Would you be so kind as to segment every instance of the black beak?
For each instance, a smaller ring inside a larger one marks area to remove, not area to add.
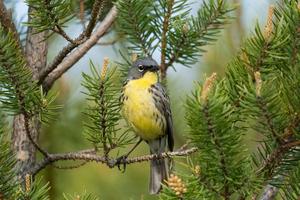
[[[150,67],[150,71],[153,71],[154,72],[159,70],[159,66],[155,65],[154,65]]]

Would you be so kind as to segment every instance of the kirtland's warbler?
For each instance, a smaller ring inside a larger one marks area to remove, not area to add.
[[[158,73],[159,67],[156,61],[149,57],[135,61],[129,71],[128,76],[123,88],[121,100],[123,104],[122,108],[123,114],[129,124],[140,138],[140,140],[134,148],[143,140],[149,145],[151,154],[155,154],[159,155],[165,151],[167,144],[170,151],[172,151],[174,145],[172,121],[169,99],[163,86],[159,82]],[[157,194],[161,189],[161,183],[168,178],[168,164],[167,160],[161,159],[158,158],[150,161],[150,177],[149,192],[152,194]]]

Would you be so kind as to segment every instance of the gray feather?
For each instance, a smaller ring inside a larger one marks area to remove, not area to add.
[[[173,132],[173,128],[172,115],[170,107],[170,101],[168,96],[167,93],[164,88],[160,83],[155,83],[157,84],[152,85],[150,89],[153,94],[154,101],[156,106],[162,115],[165,117],[167,124],[165,132],[165,135],[167,135],[168,145],[169,150],[172,151],[173,151],[174,143]]]
[[[165,159],[155,159],[150,161],[150,179],[149,190],[150,194],[157,194],[161,190],[162,184],[164,180],[167,180],[168,176],[168,169],[167,164]],[[150,152],[151,154],[155,154],[159,155],[165,151],[166,141],[166,139],[167,138],[163,137],[158,139],[150,141],[149,140]]]

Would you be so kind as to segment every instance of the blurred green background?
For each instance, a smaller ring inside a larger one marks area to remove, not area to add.
[[[190,94],[195,82],[203,80],[205,74],[210,75],[213,71],[222,74],[226,65],[229,61],[237,52],[241,43],[246,36],[249,35],[256,22],[259,22],[263,27],[269,5],[275,1],[268,0],[229,0],[228,3],[237,7],[233,13],[231,23],[227,25],[225,29],[221,34],[217,42],[213,45],[206,47],[207,51],[192,68],[186,68],[179,65],[175,65],[176,71],[169,69],[168,74],[168,84],[172,106],[175,129],[176,148],[185,143],[185,139],[186,129],[184,121],[184,106],[186,94]],[[101,164],[93,163],[89,163],[79,168],[70,170],[60,170],[53,167],[47,167],[40,175],[51,185],[50,195],[51,199],[63,199],[63,194],[81,194],[87,191],[98,195],[100,199],[111,200],[128,199],[141,200],[156,199],[156,197],[148,195],[148,187],[149,163],[144,162],[130,165],[128,165],[125,173],[120,172],[118,169],[111,169]],[[83,89],[81,85],[81,72],[89,73],[89,60],[91,59],[97,66],[101,66],[104,57],[109,57],[111,61],[120,61],[119,49],[122,48],[122,43],[118,42],[112,45],[95,46],[69,71],[61,78],[55,86],[54,91],[59,93],[57,101],[62,107],[61,112],[56,121],[48,126],[43,127],[41,138],[42,145],[51,152],[63,152],[79,150],[91,147],[83,134],[83,122],[84,116],[82,113],[86,107],[86,102],[82,93]],[[18,26],[22,26],[21,22],[26,20],[27,7],[23,1],[12,0],[6,2],[8,6],[14,9],[16,20],[20,22]],[[49,40],[49,44],[48,63],[52,60],[58,52],[66,43],[60,36],[54,35]],[[75,38],[82,29],[81,25],[77,19],[67,24],[66,32]],[[149,151],[147,146],[143,144],[135,151],[133,155],[141,155],[148,154]],[[112,40],[116,37],[116,33],[111,33],[106,36],[100,41],[108,41]],[[197,2],[191,1],[194,5],[191,14],[195,13],[200,6],[202,1]],[[180,162],[185,162],[184,158],[180,159],[176,159],[176,167],[180,166]],[[72,165],[75,163],[57,163],[64,166]],[[154,58],[159,60],[159,54],[155,54]],[[125,148],[122,152],[126,152]]]

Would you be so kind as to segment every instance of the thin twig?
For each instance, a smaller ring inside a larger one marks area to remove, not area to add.
[[[46,91],[50,89],[54,82],[63,74],[69,69],[91,48],[95,45],[98,41],[107,31],[109,29],[116,18],[117,14],[117,10],[115,6],[114,6],[107,15],[100,25],[94,32],[89,39],[88,39],[82,44],[73,52],[65,58],[63,60],[46,78],[43,82],[43,86]],[[47,70],[47,72],[51,71],[52,70]],[[40,80],[41,82],[42,78],[42,76]]]
[[[56,25],[54,29],[52,29],[53,31],[60,35],[64,38],[69,42],[73,44],[76,44],[76,41],[71,38],[71,37],[67,35],[65,31],[58,25]]]
[[[91,40],[96,33],[97,35],[97,30],[99,33],[99,29],[100,27],[104,27],[107,29],[103,32],[105,33],[110,26],[112,22],[105,21],[106,18],[110,18],[110,15],[112,15],[112,10],[117,10],[114,6],[103,21],[99,27],[95,32],[95,34],[91,34],[95,26],[96,20],[97,22],[97,17],[100,13],[101,9],[101,4],[100,4],[98,9],[98,3],[100,3],[100,1],[99,0],[95,2],[94,7],[96,4],[97,8],[93,8],[94,14],[91,18],[87,27],[86,30],[81,33],[76,39],[72,40],[71,38],[65,37],[67,35],[62,34],[62,36],[66,38],[70,43],[62,49],[54,59],[51,64],[50,64],[45,68],[43,69],[39,75],[39,81],[38,83],[45,86],[44,82],[47,76],[62,64],[65,60],[66,59],[68,59],[72,55],[67,55],[72,52],[74,49],[80,45],[83,45],[87,43],[89,44],[90,38]],[[47,84],[45,85],[47,86],[45,91],[50,88],[53,83],[51,83],[51,85]],[[105,23],[109,23],[108,27],[105,26]],[[82,57],[87,51],[80,56]],[[99,38],[103,35],[102,33],[98,39],[99,41]],[[92,47],[90,47],[86,50],[88,50]],[[114,21],[115,17],[115,15],[113,19]],[[79,60],[77,58],[76,62]],[[61,76],[60,74],[58,78]]]
[[[89,162],[86,161],[84,161],[80,163],[75,165],[66,166],[54,165],[53,163],[53,167],[57,169],[63,170],[67,170],[74,169],[81,167],[87,164]]]
[[[24,123],[26,136],[28,137],[30,141],[36,149],[46,157],[48,157],[48,152],[41,147],[39,145],[36,141],[32,138],[29,124],[29,120],[30,118],[28,114],[25,110],[24,108],[26,107],[22,107],[21,110],[22,113],[24,117]]]
[[[72,160],[75,161],[81,160],[89,162],[96,162],[105,164],[111,168],[115,167],[117,163],[117,160],[113,158],[108,159],[104,156],[100,156],[93,153],[94,154],[86,153],[82,153],[82,151],[78,151],[80,152],[61,153],[57,154],[48,154],[48,157],[45,157],[41,162],[37,163],[35,167],[31,169],[31,174],[34,175],[38,173],[39,171],[43,169],[48,165],[55,162],[60,161]],[[175,151],[171,152],[163,153],[160,155],[153,154],[142,156],[137,157],[129,158],[125,160],[120,160],[122,161],[118,164],[131,164],[136,163],[143,162],[156,159],[161,159],[178,156],[185,156],[193,153],[197,151],[198,149],[194,147],[192,148],[181,151]]]

